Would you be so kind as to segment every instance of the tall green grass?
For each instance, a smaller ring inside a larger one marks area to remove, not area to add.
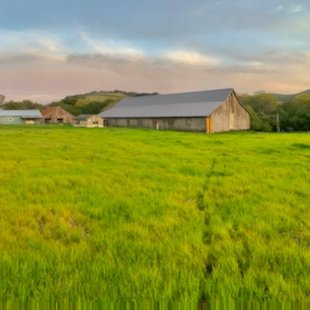
[[[93,129],[54,127],[0,127],[0,295],[2,300],[61,299],[116,301],[210,301],[226,299],[239,300],[268,301],[272,300],[309,301],[310,289],[310,255],[309,251],[310,233],[310,134],[266,134],[244,133],[209,135],[189,133],[127,129]]]

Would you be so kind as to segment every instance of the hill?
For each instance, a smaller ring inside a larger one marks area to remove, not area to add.
[[[96,91],[88,93],[71,96],[66,97],[60,101],[51,103],[50,106],[61,106],[68,111],[74,115],[85,114],[97,114],[108,108],[112,107],[114,105],[122,99],[129,96],[151,95],[147,93],[125,92],[127,91],[113,90],[115,91]]]
[[[95,91],[83,94],[79,94],[71,96],[68,96],[63,99],[51,103],[47,105],[40,104],[27,100],[16,102],[14,101],[4,102],[6,96],[0,95],[0,109],[12,110],[17,109],[38,109],[42,110],[48,106],[60,106],[62,107],[74,115],[87,114],[97,114],[110,107],[111,107],[122,99],[129,96],[136,96],[153,95],[158,93],[147,93],[129,92],[118,90],[112,91]]]
[[[305,134],[271,134],[239,133],[210,135],[178,132],[108,128],[91,130],[80,128],[48,126],[44,127],[0,127],[0,181],[0,300],[31,300],[128,301],[168,301],[191,302],[189,308],[197,307],[199,300],[214,304],[231,300],[234,304],[255,301],[267,303],[271,300],[309,302],[310,240],[310,220],[309,137]]]
[[[294,94],[281,94],[273,93],[272,95],[276,97],[279,102],[286,102],[292,100],[296,97],[302,95],[310,94],[310,89]]]

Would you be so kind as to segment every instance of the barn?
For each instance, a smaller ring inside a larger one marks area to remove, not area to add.
[[[39,110],[0,110],[0,124],[3,125],[9,125],[28,124],[38,124],[42,123],[43,118]]]
[[[102,128],[103,126],[103,118],[97,115],[87,114],[83,114],[78,116],[77,116],[75,121],[74,126],[79,127],[95,128],[96,127]]]
[[[205,132],[210,133],[237,130],[248,130],[250,127],[250,116],[247,110],[241,104],[234,90],[232,88],[224,89],[174,94],[160,95],[154,95],[128,98],[124,99],[112,108],[101,113],[100,116],[104,118],[105,125],[110,126],[133,127],[143,127],[147,128]]]
[[[50,124],[73,124],[75,119],[75,117],[71,114],[61,107],[57,106],[53,106],[55,107],[48,107],[41,111],[45,123]]]

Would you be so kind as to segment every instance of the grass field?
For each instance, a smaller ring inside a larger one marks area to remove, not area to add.
[[[310,301],[310,134],[271,134],[239,133],[207,135],[203,134],[127,129],[92,129],[57,127],[0,127],[0,299],[7,300],[37,298],[100,300],[210,301],[223,299],[269,301],[299,300]]]

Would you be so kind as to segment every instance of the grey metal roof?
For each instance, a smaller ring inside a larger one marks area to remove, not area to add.
[[[161,95],[155,95],[127,98],[122,100],[112,108],[100,113],[100,117],[113,118],[158,117],[195,117],[208,116],[223,103],[233,90],[234,89],[231,88],[225,89],[204,91],[185,93]]]
[[[14,117],[29,118],[33,119],[38,118],[42,118],[42,116],[39,110],[0,110],[0,117]]]

